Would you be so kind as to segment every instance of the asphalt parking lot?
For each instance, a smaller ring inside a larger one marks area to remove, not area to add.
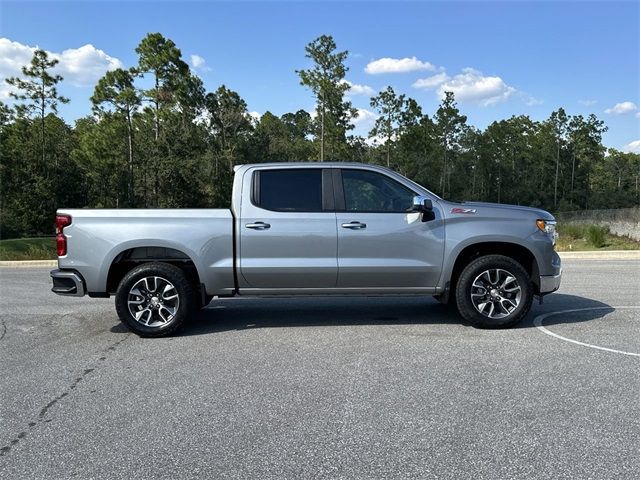
[[[0,269],[0,478],[460,478],[638,478],[640,467],[640,309],[615,307],[640,307],[640,261],[566,260],[562,289],[537,306],[519,328],[498,331],[480,330],[464,325],[456,315],[429,298],[218,299],[191,321],[178,337],[144,340],[128,333],[117,320],[112,299],[62,298],[49,293],[48,269]]]

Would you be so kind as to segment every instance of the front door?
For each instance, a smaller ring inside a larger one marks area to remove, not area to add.
[[[250,288],[285,290],[312,288],[335,288],[337,279],[337,247],[336,216],[333,210],[333,197],[331,173],[330,169],[312,168],[279,168],[260,169],[253,172],[251,202],[244,194],[239,225],[240,243],[240,265],[241,275]]]
[[[334,182],[337,186],[336,208],[340,210],[336,214],[338,237],[338,287],[378,291],[390,290],[427,289],[437,286],[442,269],[444,250],[444,227],[441,214],[434,204],[436,219],[424,222],[421,213],[411,211],[414,196],[420,194],[383,173],[360,169],[342,169],[340,174],[334,175]]]

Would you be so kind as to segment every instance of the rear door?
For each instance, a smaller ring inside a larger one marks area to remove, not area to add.
[[[441,214],[436,210],[436,220],[424,221],[421,213],[411,211],[414,196],[420,193],[380,172],[361,169],[342,169],[335,172],[334,181],[336,188],[336,216],[338,236],[338,287],[376,291],[383,290],[411,290],[430,289],[437,285],[442,269],[444,250],[444,227]]]
[[[243,193],[240,221],[240,271],[249,288],[288,290],[311,288],[332,288],[336,286],[337,276],[337,236],[331,170],[319,168],[278,168],[256,169],[252,175],[250,196]]]

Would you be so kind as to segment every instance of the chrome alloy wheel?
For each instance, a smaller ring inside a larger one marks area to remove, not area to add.
[[[143,325],[153,327],[158,327],[168,323],[174,318],[178,310],[180,303],[179,295],[174,285],[164,278],[156,276],[150,276],[143,278],[135,283],[129,292],[127,301],[129,312],[137,322]]]
[[[520,286],[515,276],[506,270],[502,269],[490,269],[484,271],[473,280],[471,291],[471,299],[474,306],[478,312],[487,317],[494,319],[500,319],[508,316],[517,308],[521,301],[522,291]]]

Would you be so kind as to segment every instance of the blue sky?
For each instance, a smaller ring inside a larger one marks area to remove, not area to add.
[[[640,2],[481,2],[182,2],[65,2],[1,1],[0,16],[0,76],[11,75],[35,45],[60,56],[67,81],[61,90],[73,100],[60,111],[69,122],[88,113],[93,81],[108,68],[136,64],[135,46],[147,32],[157,31],[176,42],[189,64],[199,63],[194,54],[206,62],[194,68],[210,91],[223,84],[239,92],[253,112],[281,114],[301,108],[312,111],[314,103],[310,93],[300,85],[294,70],[307,67],[303,46],[320,34],[332,34],[340,48],[350,51],[348,80],[356,85],[350,99],[362,112],[356,132],[365,135],[373,120],[368,93],[389,86],[416,99],[430,116],[436,110],[442,90],[451,88],[458,93],[460,110],[467,115],[471,124],[483,128],[494,120],[525,113],[540,121],[561,105],[571,114],[595,113],[610,127],[604,139],[608,147],[640,151],[640,92],[639,81],[640,43]]]

